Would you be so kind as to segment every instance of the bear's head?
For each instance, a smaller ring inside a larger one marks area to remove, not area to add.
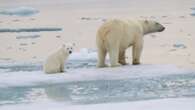
[[[157,32],[161,32],[165,30],[165,27],[161,24],[155,21],[149,20],[144,20],[143,23],[144,34]]]
[[[66,43],[68,44],[63,44],[62,49],[63,47],[64,52],[67,54],[72,54],[73,51],[75,46],[75,43]]]

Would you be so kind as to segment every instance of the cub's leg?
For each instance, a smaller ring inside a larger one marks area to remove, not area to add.
[[[60,67],[60,72],[65,72],[64,67],[64,61],[62,61]]]

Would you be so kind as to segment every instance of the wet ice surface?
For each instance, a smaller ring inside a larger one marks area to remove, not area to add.
[[[132,73],[132,77],[131,72],[139,72],[143,71],[143,68],[150,69],[153,67],[156,68],[161,68],[161,66],[147,65],[143,65],[145,66],[141,66],[141,70],[137,67],[131,67],[132,71],[129,73],[122,74],[124,70],[126,71],[128,67],[125,67],[125,69],[120,73],[111,72],[107,74],[98,72],[94,74],[92,72],[95,71],[95,68],[89,71],[86,70],[86,72],[90,72],[92,73],[85,73],[81,69],[82,73],[76,73],[72,72],[64,74],[59,77],[56,75],[47,75],[39,71],[20,73],[22,72],[16,72],[2,73],[6,77],[0,77],[1,81],[0,94],[0,105],[28,103],[32,103],[46,101],[53,101],[69,103],[74,104],[92,104],[114,102],[122,102],[140,100],[155,99],[166,98],[189,97],[195,97],[195,73],[186,71],[187,73],[179,73],[171,72],[168,74],[163,75],[161,74],[159,70],[148,71],[151,73],[147,75],[146,71],[143,76],[138,73]],[[116,71],[120,71],[119,67]],[[161,75],[157,75],[158,71]],[[164,70],[166,67],[162,66]],[[44,77],[49,77],[48,79]]]
[[[191,8],[192,12],[190,15],[193,16],[195,16],[195,8]]]
[[[25,32],[41,32],[48,31],[46,32],[55,31],[62,31],[62,28],[50,27],[42,27],[38,28],[20,28],[16,29],[8,28],[4,28],[0,29],[0,33],[4,33],[7,32],[11,33],[16,32],[16,33]]]
[[[7,104],[30,103],[39,101],[50,100],[75,104],[95,104],[99,103],[118,102],[122,102],[140,100],[154,99],[165,98],[188,97],[195,97],[195,74],[189,74],[187,75],[171,75],[159,77],[147,78],[135,78],[116,80],[105,80],[83,81],[65,83],[46,85],[36,86],[20,87],[4,88],[0,88],[0,105]]]
[[[14,7],[16,8],[12,8],[4,9],[0,11],[0,15],[5,15],[14,16],[12,15],[19,16],[31,16],[36,14],[39,13],[39,10],[36,9],[31,7]]]
[[[96,104],[103,103],[122,102],[142,100],[157,99],[168,98],[191,97],[195,97],[195,72],[186,70],[180,69],[172,65],[144,65],[134,66],[130,65],[122,67],[114,68],[109,68],[97,69],[95,66],[96,62],[96,52],[85,50],[80,53],[76,53],[71,56],[66,64],[67,72],[62,74],[57,74],[49,75],[45,74],[41,71],[42,67],[42,63],[21,63],[17,62],[3,63],[0,64],[0,105],[7,105],[20,104],[45,102],[49,101],[60,102],[74,104]]]

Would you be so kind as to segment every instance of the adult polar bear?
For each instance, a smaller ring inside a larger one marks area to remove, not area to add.
[[[108,66],[105,63],[105,58],[108,51],[111,65],[111,67],[113,67],[127,64],[125,60],[125,51],[128,47],[133,46],[132,52],[133,60],[132,60],[134,65],[140,64],[140,58],[143,46],[143,37],[144,35],[149,33],[160,32],[164,30],[166,28],[157,22],[145,20],[127,20],[113,19],[105,22],[99,29],[97,33],[96,40],[96,42],[98,50],[98,62],[97,67],[104,67]]]

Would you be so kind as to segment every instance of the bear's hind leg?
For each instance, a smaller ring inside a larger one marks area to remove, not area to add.
[[[107,67],[106,63],[105,65],[105,60],[107,51],[106,50],[102,48],[98,48],[98,60],[97,67],[102,68],[103,67]]]
[[[109,51],[109,55],[110,59],[111,67],[115,67],[120,66],[122,65],[120,64],[118,59],[119,57],[119,46],[115,44],[115,45],[112,46],[114,47],[110,47]]]

